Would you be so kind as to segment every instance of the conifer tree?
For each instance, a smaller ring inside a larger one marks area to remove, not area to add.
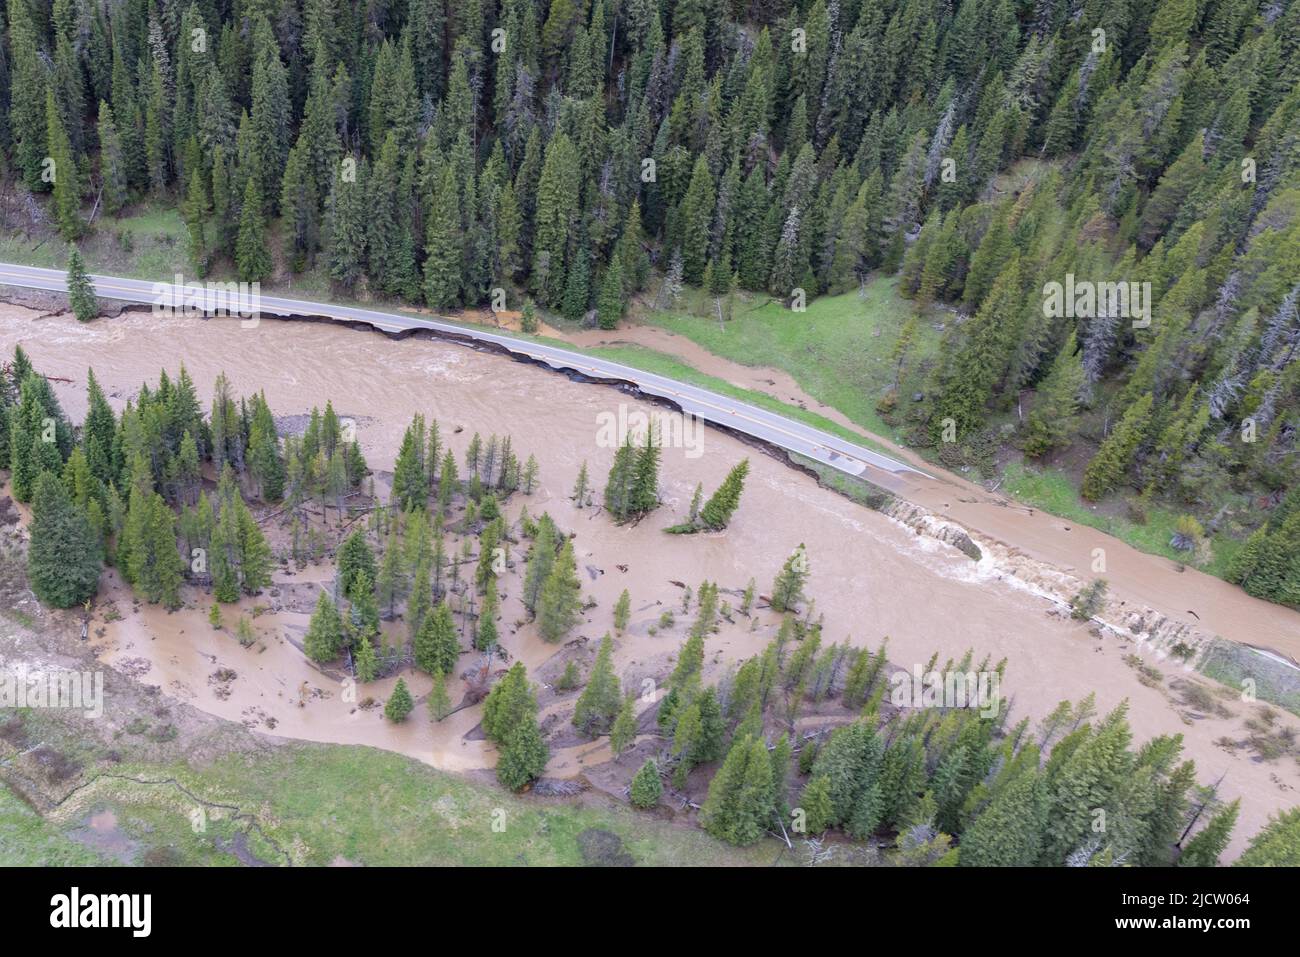
[[[525,607],[536,616],[538,604],[544,586],[555,563],[557,548],[556,538],[557,530],[548,513],[543,515],[538,522],[538,528],[528,560],[524,581],[522,599]]]
[[[70,243],[80,237],[85,227],[80,215],[81,185],[76,159],[56,103],[53,88],[46,90],[46,140],[49,152],[45,159],[52,186],[52,202],[55,219],[60,235]]]
[[[1143,440],[1149,427],[1154,397],[1150,392],[1143,396],[1126,411],[1112,433],[1108,436],[1085,469],[1081,491],[1084,497],[1092,501],[1097,501],[1116,488],[1132,462],[1139,445]]]
[[[636,696],[628,694],[624,696],[621,706],[610,730],[610,746],[616,760],[634,744],[637,730]]]
[[[1300,808],[1294,808],[1270,818],[1269,823],[1252,838],[1245,852],[1235,861],[1236,866],[1260,867],[1264,866],[1287,867],[1300,866]]]
[[[576,704],[572,723],[583,734],[592,737],[608,732],[618,714],[621,695],[619,680],[613,669],[613,643],[608,633],[603,638],[586,685]]]
[[[629,507],[630,515],[642,515],[658,507],[658,473],[660,456],[659,440],[653,425],[646,435],[643,447],[637,452],[632,472]]]
[[[439,181],[429,222],[426,246],[427,256],[424,267],[424,299],[432,310],[444,309],[457,305],[460,301],[463,269],[460,239],[462,220],[454,171],[451,165],[446,164]]]
[[[1189,840],[1178,859],[1178,867],[1218,867],[1220,857],[1227,846],[1237,819],[1240,805],[1240,799],[1236,799],[1213,816],[1208,823]]]
[[[94,289],[79,252],[74,248],[69,256],[67,282],[69,301],[75,317],[83,323],[94,319],[98,312],[98,305]]]
[[[489,652],[494,648],[500,638],[496,622],[500,604],[495,576],[489,576],[487,580],[475,633],[475,646],[479,651]]]
[[[352,598],[363,576],[372,583],[377,575],[377,567],[373,552],[365,537],[365,532],[358,528],[347,537],[338,550],[337,559],[339,582],[341,592],[344,596]]]
[[[117,123],[113,116],[113,109],[103,100],[99,100],[99,174],[104,186],[104,212],[113,217],[126,204],[127,194],[126,171],[126,160],[122,153],[122,139],[117,130]]]
[[[492,688],[484,702],[482,725],[484,734],[495,743],[503,746],[511,737],[516,729],[536,712],[536,699],[522,662],[517,661]]]
[[[245,282],[259,281],[270,278],[273,266],[269,249],[266,242],[262,194],[256,177],[249,177],[243,194],[235,252],[237,271],[240,281]]]
[[[616,451],[604,491],[604,507],[619,521],[625,521],[633,512],[633,484],[635,480],[637,453],[629,435]]]
[[[662,784],[658,767],[654,759],[650,757],[641,767],[633,777],[630,787],[630,799],[632,804],[638,808],[647,809],[654,807],[659,803],[662,793]]]
[[[795,611],[803,598],[803,592],[808,576],[808,561],[804,545],[800,544],[785,562],[773,585],[771,604],[774,610],[780,612]]]
[[[502,785],[513,791],[519,791],[542,774],[549,758],[549,750],[542,739],[535,715],[530,713],[523,720],[502,748],[497,762],[497,778]]]
[[[630,594],[628,589],[624,589],[617,600],[613,611],[615,630],[620,633],[624,632],[628,626],[630,615]]]
[[[758,840],[770,825],[774,806],[772,769],[767,749],[762,740],[751,735],[735,740],[721,768],[710,783],[707,797],[701,809],[701,821],[706,830],[715,837],[736,845],[746,845]]]
[[[414,640],[414,652],[416,664],[423,670],[432,674],[449,674],[455,669],[461,650],[451,610],[447,602],[443,601],[438,604],[431,614],[427,615]]]
[[[959,864],[965,867],[1014,866],[1032,866],[1038,862],[1043,842],[1047,810],[1042,777],[1035,768],[1023,771],[1004,785],[962,835]]]
[[[331,281],[343,291],[351,291],[363,276],[366,263],[366,229],[365,164],[350,156],[340,161],[331,175],[325,222],[326,270]]]
[[[384,713],[386,718],[394,723],[400,723],[405,720],[415,705],[403,678],[399,678],[385,705]]]
[[[803,812],[803,822],[806,832],[810,835],[821,835],[834,823],[835,812],[830,793],[829,779],[822,776],[813,776],[806,785],[800,797],[800,808]]]
[[[577,576],[573,544],[571,539],[565,541],[541,589],[537,604],[538,629],[543,639],[553,643],[562,640],[577,623],[581,612],[580,582]]]
[[[730,470],[724,482],[705,504],[700,514],[700,523],[709,530],[720,530],[726,527],[739,504],[749,466],[747,458]]]
[[[44,472],[36,480],[32,508],[31,539],[27,556],[28,577],[33,591],[42,602],[55,608],[69,608],[82,603],[98,591],[101,557],[99,541],[83,509],[71,500],[62,481],[51,472]]]
[[[357,680],[365,684],[376,679],[378,671],[377,656],[372,642],[369,636],[364,634],[354,635],[352,654],[354,672]]]
[[[451,702],[447,691],[445,675],[438,671],[434,676],[433,686],[430,692],[427,704],[431,720],[440,721],[449,715],[451,708]]]
[[[705,156],[697,156],[691,175],[690,181],[681,205],[683,279],[693,285],[699,285],[703,280],[708,258],[709,233],[715,206],[715,193],[713,181]]]
[[[310,620],[308,630],[304,639],[304,650],[308,657],[320,664],[337,658],[343,639],[342,622],[335,605],[326,592],[322,591],[318,599]]]
[[[576,507],[581,508],[585,507],[587,495],[589,490],[589,480],[586,460],[582,464],[570,498],[575,502]]]
[[[1076,338],[1072,331],[1047,375],[1040,384],[1029,416],[1028,435],[1025,445],[1026,454],[1040,457],[1061,444],[1072,432],[1078,405],[1078,397],[1084,385],[1084,378],[1081,357],[1078,353]]]
[[[611,330],[616,328],[624,310],[624,284],[621,261],[617,258],[613,258],[603,277],[597,304],[598,321],[601,329]]]

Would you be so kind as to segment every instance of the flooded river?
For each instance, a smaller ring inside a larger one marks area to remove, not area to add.
[[[766,592],[782,563],[799,544],[806,543],[811,569],[809,593],[825,620],[824,641],[876,646],[888,635],[891,662],[909,669],[938,653],[941,662],[973,648],[976,659],[1009,659],[1003,690],[1013,697],[1013,717],[1041,717],[1060,701],[1094,692],[1103,712],[1127,698],[1136,739],[1181,732],[1203,783],[1223,777],[1222,794],[1245,798],[1233,852],[1276,811],[1300,803],[1300,775],[1293,757],[1266,763],[1214,743],[1222,737],[1244,738],[1248,706],[1229,700],[1230,718],[1189,717],[1165,684],[1144,685],[1125,656],[1145,653],[1142,645],[1111,633],[1102,638],[1056,612],[1050,570],[1028,576],[1022,567],[1030,557],[1063,567],[1054,577],[1066,583],[1099,541],[1108,549],[1113,588],[1126,602],[1176,618],[1194,608],[1208,632],[1288,651],[1300,641],[1300,614],[1252,600],[1232,587],[1135,551],[1090,529],[994,504],[995,496],[949,479],[918,491],[919,503],[990,536],[978,564],[948,545],[819,487],[814,480],[730,436],[706,429],[701,450],[665,448],[661,468],[662,508],[636,526],[617,527],[603,514],[575,508],[568,495],[584,459],[599,489],[615,451],[598,443],[600,416],[654,409],[612,388],[575,383],[549,371],[431,339],[393,341],[378,333],[322,324],[266,320],[247,330],[236,321],[166,318],[134,312],[88,324],[0,304],[0,352],[21,343],[44,374],[72,379],[55,387],[66,410],[79,422],[85,413],[85,372],[90,365],[118,408],[141,386],[185,362],[206,407],[216,375],[225,372],[237,394],[263,390],[276,415],[301,414],[332,399],[340,414],[357,416],[360,444],[373,470],[391,470],[403,431],[416,411],[440,422],[445,438],[461,458],[472,433],[510,435],[521,461],[533,453],[540,464],[540,487],[533,496],[514,496],[507,514],[549,512],[562,528],[574,531],[583,592],[596,602],[574,634],[595,641],[612,626],[612,607],[623,587],[632,592],[632,625],[617,644],[616,661],[625,682],[663,674],[689,627],[676,582],[716,581],[733,607],[750,577]],[[205,602],[172,614],[134,602],[117,582],[108,593],[121,621],[96,620],[104,635],[94,640],[105,660],[206,711],[282,736],[375,745],[458,771],[492,766],[492,746],[470,736],[482,708],[467,708],[434,725],[421,705],[400,727],[387,723],[379,707],[360,707],[368,696],[383,701],[395,678],[354,692],[311,666],[290,641],[306,630],[306,613],[269,611],[253,621],[260,640],[249,650],[207,623]],[[741,507],[725,533],[667,536],[661,529],[684,518],[697,481],[709,492],[745,456],[752,464]],[[519,605],[521,553],[503,580],[502,645],[545,681],[547,661],[560,650],[539,640]],[[709,641],[706,666],[712,674],[760,650],[776,631],[776,617],[760,612],[753,621],[740,616]],[[562,777],[609,758],[602,741],[557,747],[547,773]],[[285,590],[316,587],[323,569],[276,573]],[[1167,677],[1198,678],[1171,659],[1150,658]],[[405,677],[418,702],[429,692],[430,680],[418,672]],[[668,607],[678,612],[675,626],[650,633]],[[543,717],[557,709],[555,694],[542,689]],[[212,678],[219,667],[238,675],[224,684]],[[453,703],[460,699],[460,682],[448,683]]]

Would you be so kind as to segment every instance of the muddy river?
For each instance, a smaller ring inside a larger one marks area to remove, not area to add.
[[[1181,732],[1203,783],[1223,777],[1222,794],[1245,798],[1232,853],[1276,811],[1300,803],[1300,771],[1292,756],[1264,763],[1247,749],[1225,750],[1218,738],[1244,739],[1249,706],[1229,699],[1230,717],[1192,717],[1167,685],[1175,678],[1203,680],[1146,644],[1109,631],[1099,636],[1059,613],[1059,594],[1077,584],[1070,568],[1087,569],[1091,547],[1107,547],[1114,593],[1129,606],[1177,618],[1194,608],[1206,632],[1290,652],[1300,634],[1300,614],[1252,600],[1231,586],[1139,553],[1093,530],[995,503],[997,497],[951,477],[918,489],[914,500],[971,528],[985,551],[979,563],[935,538],[819,487],[816,481],[728,435],[706,429],[701,449],[665,448],[661,468],[662,508],[636,526],[616,527],[607,516],[575,508],[568,495],[583,460],[600,487],[615,451],[599,442],[601,417],[654,410],[612,388],[574,383],[552,372],[432,339],[391,340],[381,334],[328,325],[265,320],[251,330],[234,321],[160,318],[137,312],[88,324],[0,304],[0,352],[21,343],[44,374],[73,380],[55,385],[61,402],[78,422],[85,413],[85,372],[90,365],[118,408],[164,366],[173,374],[184,361],[206,407],[216,375],[224,371],[238,394],[263,390],[276,415],[305,413],[331,399],[339,413],[358,417],[358,439],[373,470],[391,470],[403,431],[416,411],[436,420],[459,457],[473,433],[510,435],[521,460],[534,453],[540,465],[540,489],[510,501],[508,514],[549,512],[562,528],[574,531],[584,593],[596,602],[574,634],[595,641],[611,627],[614,601],[625,586],[632,593],[632,624],[615,648],[618,668],[625,682],[663,674],[684,637],[691,616],[680,614],[682,583],[715,580],[733,605],[751,576],[765,592],[787,555],[805,542],[811,563],[810,595],[825,618],[824,640],[875,646],[888,635],[891,662],[906,668],[973,652],[1009,661],[1003,691],[1013,697],[1013,717],[1042,717],[1061,700],[1094,692],[1102,712],[1127,699],[1135,738]],[[492,747],[471,734],[482,708],[466,708],[435,725],[421,705],[403,725],[392,726],[365,699],[384,700],[396,678],[352,690],[312,667],[295,647],[308,622],[305,612],[269,611],[253,620],[259,639],[250,649],[208,624],[203,600],[174,614],[132,602],[128,591],[113,581],[92,630],[102,659],[202,709],[279,736],[374,745],[458,771],[492,766]],[[684,517],[697,481],[709,491],[745,456],[752,465],[740,510],[724,533],[668,537],[661,529]],[[542,682],[548,678],[547,660],[561,651],[538,638],[519,605],[521,554],[503,579],[502,644]],[[776,616],[759,612],[752,621],[741,616],[710,640],[705,665],[713,674],[761,649],[776,631]],[[566,777],[610,757],[603,742],[570,743],[555,748],[548,775]],[[284,590],[314,588],[328,570],[311,569],[276,573]],[[1144,655],[1166,678],[1148,687],[1125,656]],[[405,677],[418,703],[429,692],[430,680],[418,672]],[[565,707],[543,687],[543,716]],[[679,611],[674,627],[655,628],[666,608]],[[220,667],[237,673],[231,682],[213,680]],[[453,704],[464,689],[451,681]]]

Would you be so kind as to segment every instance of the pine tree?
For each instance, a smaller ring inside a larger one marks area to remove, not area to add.
[[[517,661],[492,688],[484,702],[482,726],[485,735],[496,744],[503,745],[510,740],[517,728],[535,715],[537,705],[533,689],[529,683],[523,663]]]
[[[604,506],[619,521],[625,521],[633,512],[633,497],[632,490],[635,477],[636,457],[637,453],[628,435],[616,451],[604,491]]]
[[[1013,341],[1025,309],[1021,286],[1021,265],[1018,256],[1013,256],[999,274],[975,317],[962,327],[964,338],[955,351],[936,403],[932,422],[936,439],[942,439],[950,423],[954,425],[959,438],[978,428],[982,422],[985,408],[1008,363],[1006,345]]]
[[[529,713],[515,730],[500,752],[497,765],[497,778],[502,785],[513,791],[519,791],[542,774],[549,758],[549,751],[541,736],[535,716]]]
[[[273,558],[269,544],[247,506],[240,500],[236,502],[240,587],[246,595],[254,595],[271,585],[271,566]]]
[[[326,270],[331,282],[344,291],[351,291],[364,275],[366,260],[366,229],[365,164],[350,155],[337,164],[338,168],[331,174],[325,224],[326,248]]]
[[[1300,808],[1294,808],[1270,818],[1269,823],[1252,838],[1246,850],[1235,862],[1236,866],[1260,867],[1264,866],[1287,867],[1300,866]]]
[[[712,177],[705,156],[697,156],[691,175],[689,184],[681,205],[681,242],[683,269],[683,279],[693,285],[699,285],[703,280],[708,258],[709,232],[714,212],[716,196]]]
[[[803,592],[808,576],[808,562],[804,545],[800,544],[785,562],[774,583],[771,601],[772,608],[778,612],[795,611],[803,598]]]
[[[658,507],[658,474],[660,455],[659,441],[653,425],[645,437],[645,443],[636,455],[632,470],[629,507],[630,515],[642,515]]]
[[[809,780],[800,797],[800,807],[804,815],[804,828],[809,835],[818,835],[824,833],[834,822],[835,811],[831,797],[829,780],[825,777],[815,776]]]
[[[615,630],[620,634],[625,631],[628,625],[630,616],[630,594],[628,589],[624,589],[617,600],[613,612]]]
[[[481,651],[488,652],[494,648],[500,638],[496,622],[499,611],[499,601],[495,576],[489,576],[479,614],[475,636],[475,648]]]
[[[117,424],[115,415],[91,368],[87,377],[87,395],[88,409],[82,431],[82,443],[85,450],[88,464],[92,474],[104,484],[109,484],[115,476],[113,461],[113,447]]]
[[[69,256],[67,281],[69,301],[74,314],[79,321],[88,322],[98,314],[98,305],[94,289],[79,252],[74,248]]]
[[[538,609],[538,603],[544,586],[554,565],[557,551],[556,536],[558,532],[548,514],[544,514],[538,522],[538,528],[529,557],[524,581],[522,599],[525,607],[536,616]]]
[[[235,253],[237,272],[241,282],[254,282],[270,278],[273,265],[265,237],[262,193],[256,177],[249,177],[243,195]]]
[[[750,463],[745,459],[730,470],[723,483],[707,502],[700,513],[700,522],[705,528],[716,531],[727,527],[739,503]]]
[[[1071,332],[1047,375],[1039,385],[1029,417],[1027,438],[1025,444],[1025,453],[1036,457],[1046,454],[1064,442],[1072,432],[1078,407],[1078,397],[1084,387],[1084,373],[1075,335]]]
[[[396,460],[392,485],[392,500],[403,511],[414,509],[424,510],[428,495],[428,482],[425,474],[423,446],[423,428],[417,429],[413,423],[405,432]]]
[[[451,704],[446,687],[446,680],[443,673],[439,672],[434,675],[433,685],[428,698],[428,707],[431,720],[440,721],[449,715],[451,708]]]
[[[99,159],[100,176],[103,187],[104,212],[109,216],[117,214],[127,202],[128,188],[122,144],[112,108],[107,102],[101,100],[99,104],[99,115],[97,133],[100,146]]]
[[[1042,778],[1037,769],[1027,769],[1005,784],[1002,789],[977,816],[962,836],[959,863],[965,867],[1012,866],[1032,866],[1037,863],[1043,843],[1047,811]]]
[[[600,289],[597,306],[598,320],[600,328],[608,330],[616,329],[624,310],[624,284],[621,261],[615,256],[605,272]]]
[[[658,767],[654,759],[650,757],[633,776],[630,787],[630,799],[632,804],[638,808],[647,809],[654,807],[659,803],[662,793],[662,784]]]
[[[380,633],[379,617],[372,577],[363,573],[354,583],[352,590],[348,596],[350,604],[348,611],[347,624],[355,640],[372,640]]]
[[[585,507],[587,497],[589,489],[589,480],[586,460],[582,464],[570,498],[575,502],[576,507],[581,508]]]
[[[610,731],[610,746],[616,760],[635,743],[638,718],[636,710],[636,696],[628,694],[624,697]]]
[[[577,576],[572,539],[566,540],[542,586],[537,603],[537,614],[539,631],[544,640],[554,643],[562,640],[577,623],[581,612],[580,582]]]
[[[1147,393],[1127,410],[1114,430],[1104,441],[1085,470],[1081,489],[1084,497],[1092,501],[1097,501],[1116,488],[1132,462],[1139,446],[1143,440],[1149,427],[1154,397],[1151,393]]]
[[[390,620],[396,616],[396,605],[406,593],[408,582],[404,554],[396,529],[392,529],[389,534],[388,541],[384,551],[376,586],[380,605],[385,611],[385,617]]]
[[[51,87],[46,93],[46,137],[49,153],[45,159],[52,184],[52,202],[55,219],[60,235],[70,243],[80,237],[85,227],[80,215],[81,185],[75,156],[54,97],[54,92]]]
[[[377,574],[377,566],[373,552],[365,537],[365,533],[361,529],[357,529],[346,538],[338,550],[337,565],[340,589],[345,597],[352,599],[363,576],[368,582],[373,582]]]
[[[312,260],[320,243],[320,202],[316,181],[311,169],[305,132],[299,138],[288,154],[281,183],[280,205],[285,259],[293,271],[299,272],[306,268]],[[190,179],[201,188],[202,178],[195,176]]]
[[[460,240],[462,220],[454,171],[450,164],[445,164],[437,190],[429,222],[426,243],[427,256],[424,267],[424,293],[426,302],[431,309],[441,310],[460,304],[462,277],[464,272]]]
[[[304,650],[308,657],[319,663],[330,661],[338,657],[343,638],[342,622],[335,605],[326,592],[322,591],[312,614],[304,641]],[[214,605],[215,610],[220,606]]]
[[[70,608],[91,598],[98,590],[101,560],[99,540],[83,509],[71,500],[62,481],[51,472],[44,472],[36,480],[32,508],[31,537],[27,558],[27,571],[32,590],[43,603],[58,608]]]
[[[586,685],[576,704],[572,723],[583,734],[592,737],[608,732],[618,714],[621,695],[619,680],[613,669],[613,643],[608,632],[602,640],[596,659]]]
[[[771,763],[766,747],[761,739],[749,735],[735,741],[709,787],[708,795],[701,809],[701,823],[710,834],[735,845],[746,845],[758,840],[770,825],[774,806]]]
[[[545,159],[537,186],[533,233],[532,287],[542,304],[548,306],[557,305],[567,284],[567,266],[565,253],[571,237],[571,219],[575,211],[574,198],[581,193],[578,157],[572,141],[562,130],[551,139],[545,150]]]
[[[399,678],[392,692],[385,705],[384,713],[386,718],[394,723],[402,723],[414,708],[413,700],[403,678]]]
[[[1240,799],[1236,799],[1214,815],[1208,823],[1189,840],[1178,859],[1178,867],[1218,867],[1220,856],[1226,848],[1238,816]]]
[[[365,634],[355,636],[353,647],[353,665],[356,678],[359,682],[366,683],[375,680],[378,670],[377,656],[371,639]]]

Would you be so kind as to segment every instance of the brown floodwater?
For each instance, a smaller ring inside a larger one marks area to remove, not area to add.
[[[1246,738],[1247,705],[1229,700],[1231,718],[1187,717],[1166,686],[1147,687],[1124,657],[1142,654],[1169,677],[1204,680],[1145,644],[1111,631],[1099,637],[1059,614],[1061,596],[1079,585],[1072,568],[1087,578],[1092,547],[1106,547],[1113,592],[1126,607],[1182,620],[1194,609],[1205,632],[1286,651],[1298,643],[1300,614],[1253,600],[1229,585],[1130,549],[1106,535],[1042,514],[995,504],[998,497],[949,475],[897,491],[971,529],[985,554],[978,563],[938,539],[819,487],[813,479],[730,436],[706,428],[701,456],[682,448],[665,448],[660,472],[664,506],[638,525],[617,526],[595,509],[578,510],[567,497],[583,460],[599,488],[615,451],[598,445],[599,416],[656,409],[609,387],[572,383],[561,375],[445,342],[422,339],[397,340],[333,325],[265,320],[251,330],[234,321],[156,317],[136,312],[84,325],[67,316],[44,317],[18,306],[0,305],[0,352],[21,343],[44,374],[74,380],[55,389],[66,410],[79,422],[85,411],[84,375],[90,365],[118,408],[164,366],[173,374],[184,361],[207,404],[215,377],[224,371],[238,394],[263,390],[277,415],[303,413],[332,399],[340,414],[358,416],[358,438],[372,469],[391,469],[403,431],[416,411],[440,422],[445,438],[460,456],[473,433],[510,435],[521,460],[534,453],[540,465],[540,488],[510,501],[508,514],[549,512],[562,528],[574,531],[583,592],[596,603],[573,635],[596,641],[612,626],[612,606],[624,586],[632,592],[632,625],[616,644],[616,662],[625,683],[664,676],[689,624],[676,582],[716,581],[733,605],[751,576],[765,592],[785,559],[802,542],[811,560],[810,596],[825,619],[824,640],[874,646],[889,635],[890,660],[905,668],[964,654],[1009,660],[1003,690],[1013,698],[1013,717],[1041,717],[1061,700],[1094,692],[1102,712],[1127,699],[1135,738],[1181,732],[1203,783],[1224,777],[1221,794],[1244,799],[1233,852],[1276,811],[1295,805],[1300,776],[1293,757],[1267,763],[1215,744],[1220,737]],[[107,593],[122,620],[95,622],[105,633],[94,641],[105,660],[202,709],[276,735],[378,746],[458,771],[492,766],[494,750],[472,734],[482,708],[469,707],[434,725],[422,705],[431,683],[420,673],[404,675],[419,705],[408,721],[395,727],[364,699],[384,701],[396,677],[351,690],[313,667],[289,640],[305,631],[306,614],[273,610],[254,619],[259,640],[248,649],[207,623],[204,596],[176,614],[133,602],[118,582]],[[661,529],[684,517],[697,481],[709,491],[745,456],[752,462],[743,503],[725,533],[668,537]],[[534,673],[561,649],[540,640],[519,604],[521,553],[503,578],[502,645]],[[753,620],[740,616],[709,641],[706,666],[712,676],[762,648],[776,631],[777,616],[758,611]],[[600,740],[555,748],[548,774],[563,777],[609,759],[608,747]],[[279,584],[319,581],[319,568],[276,575]],[[571,702],[543,691],[543,720]],[[677,610],[677,624],[652,634],[663,609]],[[235,671],[234,681],[215,681],[219,667]],[[448,690],[457,704],[464,686],[452,680]]]

